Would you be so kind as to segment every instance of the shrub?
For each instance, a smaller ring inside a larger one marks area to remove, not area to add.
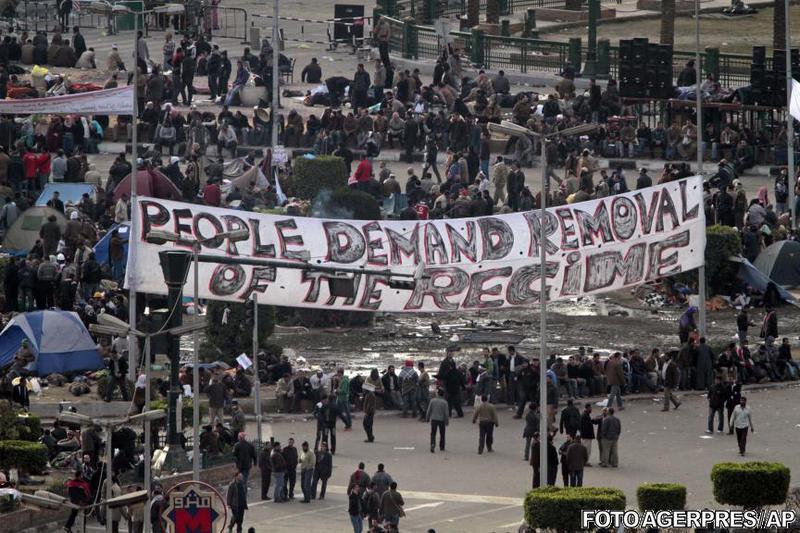
[[[312,208],[312,216],[322,218],[350,219],[359,220],[381,220],[380,206],[374,196],[362,191],[346,189],[337,190],[331,193],[327,189],[319,192],[314,200]]]
[[[643,511],[682,510],[685,508],[686,500],[686,486],[672,483],[646,483],[641,485],[637,489],[637,497],[639,509]]]
[[[728,260],[729,256],[739,256],[742,251],[741,239],[736,229],[728,226],[715,225],[707,228],[706,233],[707,242],[705,251],[706,281],[710,295],[717,294],[729,294],[731,286],[736,282],[739,265]]]
[[[624,493],[620,489],[597,487],[546,487],[532,490],[527,494],[524,504],[525,520],[530,527],[544,529],[554,529],[562,531],[576,531],[581,529],[581,510],[625,510],[626,501]]]
[[[37,442],[42,435],[41,423],[38,416],[25,413],[7,401],[0,401],[0,440],[19,440]]]
[[[245,308],[248,304],[219,301],[209,301],[207,309],[206,345],[204,351],[219,354],[211,358],[214,360],[219,359],[234,366],[236,357],[243,352],[249,354],[252,350],[252,329],[246,327]],[[259,304],[258,322],[259,336],[259,348],[268,345],[267,339],[273,334],[275,321],[275,311],[273,307]],[[222,323],[222,319],[226,308],[230,309],[226,325]]]
[[[790,481],[790,469],[781,463],[755,462],[746,463],[719,463],[714,466],[711,472],[711,478],[713,485],[713,493],[716,501],[722,504],[733,505],[748,508],[755,508],[770,505],[779,505],[785,503],[788,493]]]
[[[31,474],[39,474],[43,472],[46,467],[48,458],[47,447],[43,444],[25,441],[15,440],[0,441],[0,469],[7,470],[11,468],[18,467]]]
[[[346,188],[348,177],[343,158],[332,156],[319,156],[313,159],[302,157],[295,158],[292,163],[292,173],[288,181],[288,194],[307,200],[315,199],[321,190],[335,191]]]

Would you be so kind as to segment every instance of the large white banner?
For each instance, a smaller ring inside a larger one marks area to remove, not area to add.
[[[10,99],[0,100],[0,114],[98,114],[129,115],[133,113],[133,85],[122,87],[68,95],[29,99],[14,100]]]
[[[232,260],[264,261],[262,265],[200,263],[200,297],[244,302],[255,290],[263,304],[345,310],[405,312],[433,312],[534,305],[540,301],[540,217],[538,211],[475,218],[420,221],[358,221],[267,215],[140,197],[133,210],[135,233],[131,238],[126,284],[139,292],[166,293],[157,252],[171,248],[190,250],[192,241],[203,241],[201,257],[217,256]],[[546,216],[547,300],[555,300],[614,290],[699,267],[704,259],[705,231],[701,177],[694,177],[599,200],[550,208]],[[331,297],[328,280],[334,274],[313,269],[319,266],[369,270],[355,275],[355,297]],[[389,270],[398,273],[423,272],[412,288],[391,288],[384,272]],[[180,242],[160,245],[148,243],[145,236],[155,231],[180,236]],[[234,238],[214,236],[242,229]],[[192,294],[192,270],[184,293]]]

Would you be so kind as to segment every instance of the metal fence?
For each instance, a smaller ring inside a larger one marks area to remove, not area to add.
[[[483,51],[472,51],[475,42],[469,32],[453,31],[451,35],[477,67],[492,69],[503,69],[525,73],[538,71],[547,72],[560,72],[569,62],[569,44],[564,42],[486,35],[482,35]],[[408,24],[394,18],[386,17],[391,27],[390,48],[392,53],[412,59],[434,59],[440,55],[443,44],[431,26]],[[750,84],[750,68],[752,59],[749,55],[733,54],[714,54],[719,62],[710,69],[716,72],[718,81],[724,88],[736,88]],[[687,51],[673,51],[673,79],[675,79],[689,60],[695,59],[695,53]],[[609,75],[618,79],[620,58],[618,46],[609,46]],[[701,54],[701,72],[708,72],[710,57],[704,50]],[[772,58],[766,58],[765,69],[772,70]],[[584,62],[587,52],[585,45],[581,51]],[[515,0],[519,2],[528,2],[532,0]]]
[[[459,17],[467,13],[468,5],[468,0],[440,0],[432,2],[432,8],[428,7],[430,0],[405,0],[397,3],[397,11],[395,15],[404,17],[409,16],[420,20],[424,20],[440,18]],[[557,8],[564,9],[566,0],[499,0],[498,4],[500,15],[504,16],[525,11],[529,8]],[[480,0],[479,9],[482,15],[486,14],[488,0]],[[429,18],[428,8],[433,12]]]
[[[564,43],[532,39],[513,38],[497,36],[485,36],[482,66],[487,69],[503,69],[517,71],[524,73],[531,71],[560,72],[568,61],[568,45]]]

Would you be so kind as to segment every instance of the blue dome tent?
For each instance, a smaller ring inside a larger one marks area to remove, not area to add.
[[[45,310],[16,315],[8,324],[0,334],[0,368],[11,363],[23,340],[28,339],[30,348],[36,357],[36,373],[42,377],[54,373],[68,373],[99,369],[104,367],[104,363],[97,350],[95,343],[77,314],[73,312]]]

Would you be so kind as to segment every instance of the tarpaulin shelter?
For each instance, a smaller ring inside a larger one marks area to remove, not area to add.
[[[117,229],[123,241],[128,241],[130,230],[130,222],[126,222],[121,224],[112,226],[106,234],[97,243],[93,248],[96,260],[99,264],[110,263],[109,258],[109,247],[113,231]],[[125,261],[127,263],[128,246],[127,242],[123,245]]]
[[[42,377],[56,372],[62,374],[100,369],[104,367],[104,363],[91,336],[77,314],[73,312],[45,310],[16,315],[8,324],[0,334],[0,368],[11,363],[23,340],[28,340],[30,349],[36,357],[36,373]]]
[[[176,185],[160,171],[153,169],[139,169],[137,173],[137,195],[154,197],[159,199],[182,200],[182,194]],[[131,178],[132,174],[128,174],[117,186],[114,190],[113,199],[116,203],[125,193],[130,198],[131,192]]]
[[[93,200],[96,188],[94,184],[84,183],[47,183],[35,203],[36,206],[45,206],[52,197],[55,191],[59,192],[59,196],[62,202],[66,205],[79,203],[84,193],[88,193]]]
[[[793,287],[800,286],[800,242],[786,240],[782,240],[769,246],[759,254],[755,261],[755,266],[758,270],[777,284],[786,287]]]
[[[65,230],[67,221],[65,216],[56,210],[45,206],[33,206],[21,213],[18,218],[7,232],[3,244],[3,248],[10,253],[25,254],[31,250],[39,237],[39,233],[42,226],[47,220],[50,215],[54,215],[62,231]]]
[[[728,259],[739,263],[738,277],[752,288],[761,293],[765,292],[770,281],[774,281],[767,277],[762,272],[746,259],[742,257],[732,257]],[[785,302],[795,303],[795,297],[780,285],[775,283],[779,295]]]

